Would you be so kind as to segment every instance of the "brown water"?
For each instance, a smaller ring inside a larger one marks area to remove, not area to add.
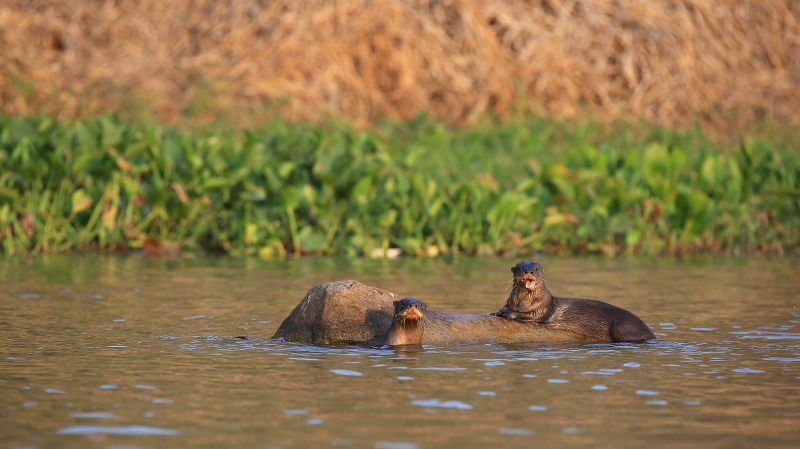
[[[244,343],[228,337],[240,335],[268,338],[313,284],[350,278],[427,301],[431,308],[451,312],[484,313],[496,310],[505,300],[513,260],[482,259],[373,261],[329,259],[307,259],[270,263],[227,259],[151,260],[138,257],[0,258],[0,445],[11,448],[180,448],[211,447],[276,448],[343,447],[404,449],[450,447],[631,447],[776,448],[800,446],[800,289],[797,259],[781,260],[541,259],[553,294],[600,299],[627,308],[646,320],[662,341],[652,344],[550,344],[426,347],[420,352],[315,346],[274,342]]]

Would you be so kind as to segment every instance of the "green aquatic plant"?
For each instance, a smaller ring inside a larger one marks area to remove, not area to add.
[[[384,125],[373,131],[357,130],[341,122],[323,126],[270,121],[259,128],[238,132],[214,129],[187,131],[151,124],[125,124],[110,115],[72,122],[14,117],[0,118],[0,245],[6,254],[76,251],[223,251],[236,256],[285,257],[292,255],[381,255],[396,247],[409,255],[494,255],[528,253],[671,254],[690,252],[781,252],[798,250],[800,222],[800,154],[784,141],[747,141],[731,148],[714,144],[695,131],[638,133],[623,125],[613,132],[597,124],[582,125],[538,119],[455,130],[424,119]]]

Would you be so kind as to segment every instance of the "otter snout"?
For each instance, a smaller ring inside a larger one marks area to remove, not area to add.
[[[521,275],[523,276],[518,276],[514,278],[516,284],[529,290],[533,290],[537,284],[537,280],[534,276],[526,275]]]
[[[395,311],[395,316],[400,316],[406,319],[417,320],[422,318],[427,309],[427,304],[415,298],[407,298],[398,301],[394,301]]]
[[[408,319],[414,320],[418,320],[422,318],[422,313],[415,307],[404,310],[402,313],[403,318]]]

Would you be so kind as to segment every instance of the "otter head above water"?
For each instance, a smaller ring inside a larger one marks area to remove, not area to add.
[[[421,345],[424,331],[424,316],[427,311],[427,304],[415,298],[403,298],[405,299],[393,301],[394,309],[392,323],[390,328],[385,334],[376,337],[362,344],[369,346],[380,346]]]
[[[513,281],[517,286],[525,288],[529,290],[533,290],[539,286],[538,284],[543,281],[544,268],[539,263],[530,261],[523,261],[518,263],[510,269],[513,275]]]
[[[427,304],[415,298],[404,298],[404,299],[392,302],[395,308],[393,318],[393,322],[399,320],[403,321],[407,320],[416,321],[421,320],[427,310]]]

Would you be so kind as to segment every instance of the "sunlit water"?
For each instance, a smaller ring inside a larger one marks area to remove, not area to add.
[[[452,312],[488,313],[505,303],[513,260],[482,259],[381,261],[310,259],[270,263],[227,259],[151,260],[139,257],[0,258],[0,443],[11,448],[80,448],[221,447],[286,448],[317,447],[429,448],[540,447],[798,447],[800,440],[800,285],[796,259],[781,260],[541,259],[553,294],[599,299],[627,308],[645,320],[662,341],[651,344],[539,344],[427,347],[418,352],[233,340],[238,335],[268,338],[313,284],[349,278],[428,302],[430,308]]]

